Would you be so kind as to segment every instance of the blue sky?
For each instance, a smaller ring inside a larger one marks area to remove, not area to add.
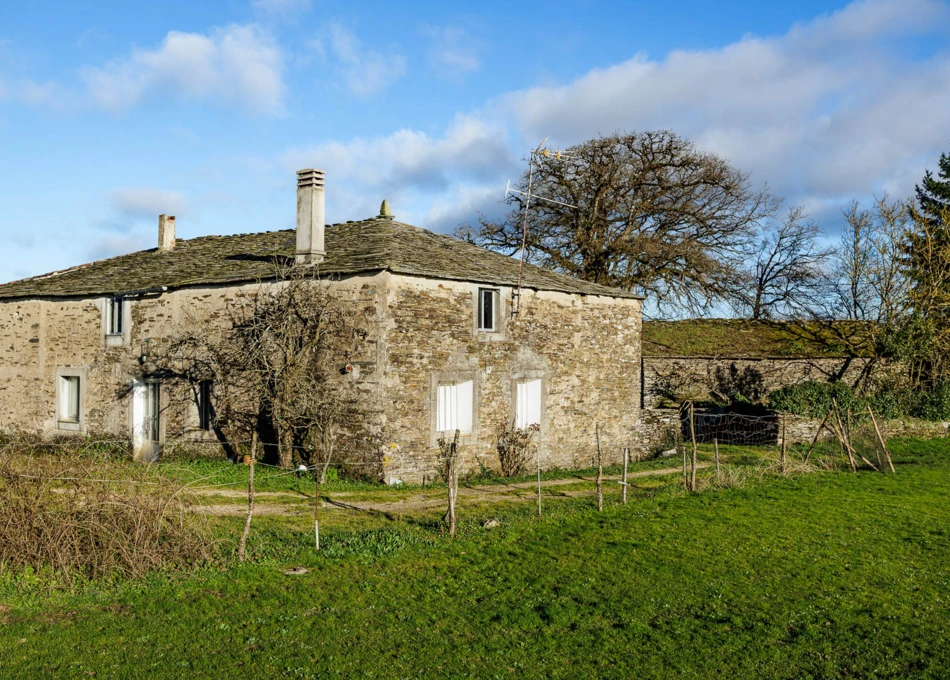
[[[617,130],[669,128],[724,157],[808,212],[833,234],[844,203],[882,193],[903,197],[950,144],[950,4],[937,0],[767,3],[757,2],[513,2],[450,3],[332,2],[328,0],[231,0],[223,2],[97,3],[4,3],[0,20],[0,282],[156,245],[157,213],[177,214],[179,237],[291,228],[294,220],[295,169],[312,166],[326,170],[329,221],[372,216],[387,197],[398,219],[441,231],[500,209],[506,181],[521,173],[524,153],[549,134],[554,148]]]

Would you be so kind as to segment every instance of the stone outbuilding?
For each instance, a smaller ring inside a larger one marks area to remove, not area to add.
[[[641,398],[641,300],[638,296],[544,270],[462,241],[397,221],[386,206],[372,219],[328,225],[324,223],[324,175],[318,170],[298,172],[297,230],[175,239],[175,217],[160,216],[158,247],[0,286],[0,429],[131,440],[136,456],[151,459],[172,443],[214,441],[210,419],[213,386],[193,385],[190,408],[174,409],[168,387],[147,378],[142,368],[151,351],[188,319],[211,325],[226,324],[228,303],[272,284],[276,263],[313,265],[332,287],[369,311],[372,322],[363,353],[353,359],[353,379],[375,420],[379,435],[378,478],[414,481],[433,476],[441,431],[462,431],[463,468],[497,467],[496,434],[503,424],[537,425],[541,463],[544,467],[590,465],[595,451],[595,427],[599,427],[606,460],[616,460],[635,443]]]

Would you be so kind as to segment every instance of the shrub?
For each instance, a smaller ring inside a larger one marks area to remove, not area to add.
[[[927,392],[920,393],[916,403],[913,408],[913,415],[921,419],[935,421],[950,420],[950,383],[942,382],[937,384]]]
[[[526,428],[516,428],[512,426],[505,425],[500,430],[498,434],[497,448],[502,475],[506,477],[515,477],[523,474],[529,461],[529,448],[534,435],[540,428],[536,425],[532,425]]]
[[[782,411],[813,418],[824,418],[836,400],[840,408],[844,410],[854,408],[856,399],[853,390],[849,385],[839,382],[826,382],[808,381],[783,387],[770,393],[768,400],[770,409]]]
[[[92,579],[115,576],[138,577],[151,570],[191,566],[211,559],[214,553],[209,533],[196,524],[199,518],[185,515],[186,504],[181,485],[153,473],[150,467],[142,467],[134,479],[128,475],[128,466],[110,465],[81,458],[5,456],[0,460],[0,572],[47,571],[68,578],[77,575]],[[111,479],[120,480],[116,483],[102,482]]]

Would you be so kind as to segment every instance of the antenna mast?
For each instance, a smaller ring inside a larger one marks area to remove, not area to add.
[[[577,206],[559,201],[532,195],[533,171],[536,157],[541,156],[548,159],[552,155],[550,151],[542,148],[549,137],[545,137],[542,141],[531,153],[529,157],[529,167],[527,192],[522,192],[511,188],[509,180],[506,190],[505,198],[514,193],[519,194],[525,197],[525,211],[524,215],[518,288],[515,294],[515,307],[512,312],[513,316],[520,312],[520,302],[522,294],[523,280],[526,257],[527,232],[531,199],[536,198],[543,201],[576,209]],[[553,156],[558,160],[562,158],[575,158],[556,151]]]

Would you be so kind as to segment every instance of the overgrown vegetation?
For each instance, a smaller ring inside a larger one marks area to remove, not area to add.
[[[869,405],[878,416],[885,418],[902,418],[909,417],[932,421],[950,420],[950,383],[944,382],[938,383],[928,390],[900,390],[884,388],[866,395],[858,394],[848,383],[808,381],[783,387],[769,394],[768,404],[771,409],[819,419],[824,418],[836,400],[841,409],[863,415]]]
[[[140,577],[152,571],[194,567],[207,562],[215,555],[214,541],[198,517],[186,513],[192,501],[185,486],[146,467],[132,470],[126,465],[120,466],[123,474],[117,475],[113,466],[104,464],[105,459],[91,452],[84,458],[74,455],[0,455],[0,573],[46,572],[57,580],[76,578]]]
[[[530,460],[530,454],[529,449],[540,428],[537,424],[532,425],[527,428],[518,428],[506,423],[498,432],[496,448],[497,448],[502,475],[507,478],[516,477],[524,473]]]
[[[463,504],[458,537],[452,541],[414,525],[389,525],[328,537],[324,554],[314,554],[304,525],[293,531],[275,525],[259,548],[266,559],[188,579],[158,578],[122,587],[38,596],[28,582],[0,581],[0,663],[11,678],[62,675],[109,677],[173,674],[200,677],[321,677],[331,675],[371,677],[464,677],[517,674],[526,677],[942,677],[950,662],[946,595],[949,509],[945,493],[950,467],[947,441],[891,443],[898,475],[840,473],[775,478],[695,495],[639,480],[626,507],[610,494],[601,514],[591,497],[546,506],[545,518],[536,519],[530,503],[491,510],[502,526],[487,532]],[[302,564],[310,573],[290,577],[282,571]],[[740,451],[723,447],[723,453],[739,458]]]

